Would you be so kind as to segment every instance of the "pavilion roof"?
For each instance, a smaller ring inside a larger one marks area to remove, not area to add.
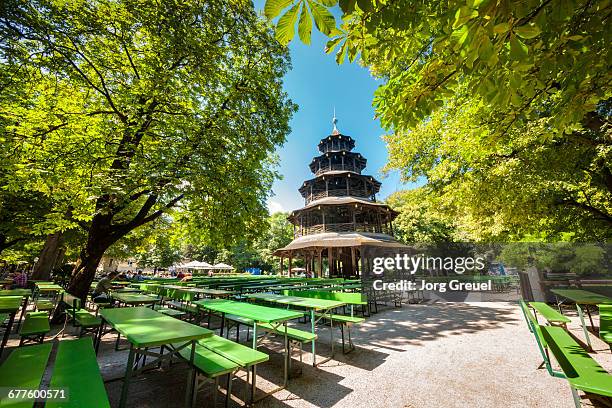
[[[407,247],[389,235],[380,233],[353,232],[328,232],[303,236],[296,239],[286,246],[275,251],[272,255],[280,256],[289,251],[315,247],[327,248],[328,247],[348,247],[369,246],[392,247]]]

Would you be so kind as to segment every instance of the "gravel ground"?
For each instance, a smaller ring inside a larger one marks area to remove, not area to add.
[[[519,308],[513,303],[435,303],[382,309],[363,324],[353,328],[353,339],[357,349],[344,356],[338,342],[334,359],[315,369],[311,365],[312,355],[305,350],[302,364],[295,353],[291,380],[287,389],[276,393],[257,403],[258,407],[396,407],[401,408],[466,407],[573,407],[571,393],[566,380],[550,377],[545,369],[538,369],[541,359],[534,338],[527,328]],[[187,375],[186,363],[178,363],[160,370],[150,371],[136,378],[131,385],[128,406],[142,408],[182,407]],[[260,350],[270,353],[270,361],[259,366],[257,384],[259,394],[272,390],[282,381],[282,360],[279,342],[266,340]],[[127,359],[127,351],[113,351],[115,336],[106,335],[99,353],[100,367],[105,380],[122,376]],[[612,356],[607,345],[592,336],[596,359],[608,370],[612,370]],[[319,327],[318,355],[325,356],[330,354],[329,328]],[[244,390],[244,372],[233,383],[233,406],[240,406]],[[111,404],[117,407],[122,381],[111,381],[106,384]],[[212,406],[212,383],[208,383],[198,394],[198,406]],[[579,340],[583,337],[576,316],[568,309],[572,322],[570,329]],[[9,347],[16,346],[18,340],[11,338]],[[219,394],[219,407],[224,396]],[[592,406],[588,400],[583,406]]]

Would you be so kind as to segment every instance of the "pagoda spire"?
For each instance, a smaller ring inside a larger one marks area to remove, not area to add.
[[[340,133],[337,128],[337,124],[338,120],[336,116],[335,107],[335,105],[333,110],[334,110],[332,122],[333,124],[333,128],[332,135],[336,135],[340,134]]]

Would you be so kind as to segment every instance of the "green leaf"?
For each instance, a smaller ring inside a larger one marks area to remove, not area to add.
[[[320,0],[320,1],[324,6],[331,7],[335,6],[338,2],[338,0]]]
[[[455,16],[455,20],[453,26],[453,30],[463,25],[472,19],[478,16],[478,10],[472,10],[470,7],[464,6],[457,10]]]
[[[456,44],[456,49],[457,49],[461,48],[467,39],[469,34],[469,30],[467,26],[463,25],[462,27],[452,32],[451,36],[455,41],[457,45]]]
[[[336,29],[336,24],[334,16],[322,5],[314,1],[308,0],[308,4],[310,7],[317,29],[324,34],[328,36]]]
[[[344,37],[336,37],[336,38],[329,40],[326,45],[325,49],[325,53],[329,54],[330,53],[331,53],[336,46],[343,38]]]
[[[358,50],[359,49],[355,46],[351,46],[349,47],[348,48],[348,54],[349,62],[353,62],[355,60]]]
[[[302,42],[308,45],[311,43],[312,21],[310,14],[308,12],[306,4],[304,4],[301,11],[298,27],[298,33],[300,38]]]
[[[341,9],[345,15],[351,14],[355,9],[356,4],[356,0],[339,0],[339,5]]]
[[[372,10],[373,8],[372,0],[357,0],[357,4],[360,9],[365,12],[368,12]]]
[[[347,49],[347,45],[348,41],[345,41],[340,48],[336,54],[336,61],[338,64],[342,64],[346,55]]]
[[[521,60],[527,57],[528,53],[528,48],[518,37],[513,35],[510,39],[510,57],[514,60]]]
[[[293,39],[295,32],[295,26],[299,9],[301,3],[297,3],[279,19],[275,29],[275,34],[276,38],[281,44],[286,45]]]
[[[264,14],[270,21],[276,17],[280,14],[282,10],[289,6],[293,0],[267,0],[264,7]]]
[[[515,34],[522,38],[527,39],[532,39],[538,36],[541,32],[540,28],[538,26],[534,25],[533,26],[527,25],[522,25],[524,26],[515,27],[513,30]]]
[[[495,25],[493,29],[494,33],[498,34],[502,34],[508,32],[510,28],[510,24],[506,22],[505,22],[503,23],[502,23]]]

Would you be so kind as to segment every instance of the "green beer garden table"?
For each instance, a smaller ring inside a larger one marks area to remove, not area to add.
[[[61,286],[53,283],[36,283],[35,285],[37,290],[40,292],[59,292],[64,290],[65,289]]]
[[[326,317],[330,322],[331,356],[318,363],[322,364],[332,359],[334,355],[333,320],[331,310],[345,305],[345,303],[337,301],[331,300],[280,295],[268,293],[257,293],[247,295],[248,298],[273,303],[289,306],[305,308],[309,310],[311,322],[311,331],[313,335],[316,334],[315,329],[316,323]],[[316,359],[316,341],[312,341],[313,366],[317,366]],[[318,319],[315,318],[315,312],[321,312]]]
[[[22,308],[16,330],[19,330],[20,325],[22,320],[25,315],[29,297],[33,294],[30,289],[10,289],[8,290],[0,290],[0,296],[20,296],[23,298],[22,303]]]
[[[193,366],[195,347],[197,340],[213,336],[213,331],[164,315],[147,307],[124,308],[102,309],[100,314],[104,321],[103,325],[108,324],[116,331],[127,339],[130,344],[129,353],[119,407],[126,407],[130,380],[134,376],[143,371],[156,365],[165,359],[170,360],[173,355],[177,355],[180,350],[191,345],[190,369],[185,404],[189,405],[195,381],[195,372]],[[140,358],[146,356],[154,356],[155,360],[137,369]],[[160,352],[156,353],[147,349],[160,346]],[[162,353],[166,349],[171,351],[167,354]]]
[[[276,329],[282,325],[284,329],[284,345],[285,349],[284,368],[284,382],[280,387],[266,394],[269,395],[286,387],[288,380],[288,365],[290,357],[288,348],[289,344],[287,334],[287,321],[299,318],[303,316],[301,313],[297,312],[230,300],[222,299],[204,299],[192,302],[200,308],[221,314],[223,322],[226,314],[236,315],[254,321],[253,328],[253,341],[252,345],[253,349],[257,349],[257,345],[266,338],[267,334],[258,340],[257,333],[257,323],[269,323]],[[252,385],[254,391],[255,388],[255,379],[256,375],[254,371]]]
[[[124,287],[119,288],[110,290],[114,293],[140,293],[141,291],[140,289],[136,288]]]
[[[153,296],[141,294],[127,293],[121,293],[113,292],[111,296],[112,298],[120,303],[127,305],[133,306],[142,305],[153,305],[161,300],[157,296]]]
[[[199,295],[205,296],[209,296],[213,298],[225,298],[231,296],[234,292],[230,291],[217,289],[201,288],[188,288],[182,289],[186,291],[195,293]]]
[[[14,322],[15,316],[22,304],[23,296],[0,296],[0,313],[9,313],[9,320],[3,336],[2,341],[0,347],[0,358],[2,355],[2,353],[7,342]]]
[[[590,320],[591,327],[594,327],[593,321],[588,306],[600,304],[612,304],[612,298],[582,289],[552,289],[551,292],[555,295],[559,312],[562,313],[561,308],[562,301],[559,301],[559,296],[574,302],[576,305],[584,335],[588,346],[590,350],[593,350],[584,318],[582,308],[579,306],[583,304]]]

